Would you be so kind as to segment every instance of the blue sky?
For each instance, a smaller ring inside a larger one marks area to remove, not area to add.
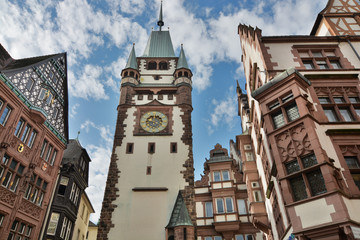
[[[14,58],[24,58],[63,52],[67,52],[68,60],[69,106],[69,120],[70,138],[77,138],[77,132],[81,131],[79,139],[81,143],[87,150],[92,160],[90,168],[90,183],[87,192],[96,211],[90,218],[96,223],[100,215],[101,205],[111,151],[117,111],[116,108],[119,100],[120,74],[125,64],[134,41],[137,56],[142,56],[151,28],[157,29],[156,23],[161,0],[64,0],[60,1],[40,0],[2,0],[0,4],[0,25],[2,29],[0,36],[0,42]],[[241,133],[240,119],[237,115],[236,80],[244,87],[243,67],[240,61],[241,55],[240,43],[236,27],[241,23],[259,27],[264,35],[308,35],[319,12],[326,6],[327,0],[176,0],[164,0],[163,4],[165,28],[169,27],[176,54],[179,54],[180,46],[183,42],[188,62],[193,73],[193,112],[192,116],[195,177],[198,181],[203,170],[203,162],[215,144],[219,143],[228,149],[230,139]]]

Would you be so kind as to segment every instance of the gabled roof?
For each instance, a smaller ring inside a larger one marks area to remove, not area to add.
[[[128,59],[127,63],[125,67],[125,69],[129,68],[136,69],[137,71],[138,67],[136,57],[135,50],[134,45],[135,47],[134,43]]]
[[[79,160],[84,151],[85,152],[87,156],[88,156],[88,155],[85,148],[82,147],[80,143],[77,139],[70,139],[66,149],[65,150],[63,156],[63,161],[66,160],[68,161],[66,162],[73,162]],[[90,163],[91,160],[90,157],[89,158],[88,158]]]
[[[175,57],[175,55],[170,35],[169,31],[152,31],[146,46],[144,53],[142,57]]]
[[[177,68],[175,69],[179,69],[184,68],[189,69],[185,54],[184,52],[183,45],[181,45],[181,49],[180,54],[177,65]]]
[[[58,55],[62,55],[64,53],[34,57],[30,58],[18,59],[13,59],[3,46],[0,43],[0,70],[8,70],[17,69],[33,65],[48,59],[53,58],[53,57]]]
[[[184,201],[180,191],[179,192],[173,209],[168,225],[167,224],[166,228],[173,228],[179,226],[193,226],[192,222],[187,209]]]

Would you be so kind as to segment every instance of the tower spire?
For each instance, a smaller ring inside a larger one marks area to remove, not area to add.
[[[157,23],[157,24],[160,28],[160,32],[162,28],[162,26],[164,26],[163,18],[162,7],[162,0],[161,3],[159,16],[159,19]]]

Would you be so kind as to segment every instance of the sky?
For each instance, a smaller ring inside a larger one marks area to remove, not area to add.
[[[90,219],[96,223],[99,219],[112,148],[120,91],[120,72],[125,67],[133,42],[137,56],[142,56],[145,46],[152,28],[158,29],[156,24],[161,0],[0,0],[0,42],[14,59],[39,56],[63,52],[67,53],[69,104],[69,135],[71,139],[76,138],[80,130],[79,140],[92,160],[89,171],[89,186],[86,191],[96,212]],[[239,23],[261,28],[263,36],[284,35],[309,35],[318,13],[325,7],[328,0],[163,0],[164,28],[169,28],[175,52],[178,57],[182,43],[190,67],[193,73],[193,107],[192,120],[195,179],[200,180],[205,159],[209,157],[209,152],[218,143],[228,149],[230,140],[241,133],[241,121],[238,115],[236,91],[236,79],[244,89],[245,81],[241,59],[241,50],[237,27]]]

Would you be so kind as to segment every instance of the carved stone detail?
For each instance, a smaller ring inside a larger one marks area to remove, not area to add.
[[[209,186],[209,171],[204,171],[204,175],[200,174],[201,176],[201,180],[196,181],[195,184],[196,187],[204,187]]]
[[[283,161],[285,161],[289,159],[290,158],[294,158],[297,156],[303,155],[306,151],[307,152],[311,150],[311,144],[306,131],[305,127],[303,123],[300,124],[287,130],[276,136],[275,137],[278,149]]]
[[[39,219],[42,211],[42,208],[27,200],[23,199],[19,208],[19,210],[28,214],[32,216],[37,219]]]
[[[16,194],[12,192],[5,188],[1,187],[0,188],[0,201],[1,201],[11,206],[14,206],[16,197]]]

